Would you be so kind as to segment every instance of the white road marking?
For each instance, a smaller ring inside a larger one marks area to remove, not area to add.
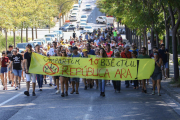
[[[83,120],[88,120],[90,116],[89,114],[86,114]]]
[[[20,93],[11,98],[7,100],[0,104],[0,107],[5,104],[16,98],[22,94],[24,93]]]

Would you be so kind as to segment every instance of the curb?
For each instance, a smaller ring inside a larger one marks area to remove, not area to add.
[[[180,97],[178,99],[178,94],[180,96],[177,92],[173,90],[172,90],[166,85],[162,87],[161,85],[161,87],[162,90],[164,91],[177,102],[180,104]]]

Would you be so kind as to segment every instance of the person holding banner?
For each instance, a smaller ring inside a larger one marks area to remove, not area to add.
[[[129,51],[130,47],[127,45],[126,44],[125,49],[122,53],[121,51],[121,57],[124,58],[132,58],[131,52]],[[127,89],[129,86],[129,81],[125,81],[126,87]]]
[[[141,54],[137,57],[142,59],[146,58],[150,58],[146,53],[146,47],[142,47],[141,50]],[[146,79],[142,80],[143,85],[142,88],[142,92],[147,93],[146,86]]]
[[[73,94],[75,91],[75,83],[76,85],[76,94],[79,94],[78,90],[79,86],[79,78],[73,78],[71,79],[72,85],[72,90],[70,94]],[[78,48],[75,46],[72,48],[73,52],[70,56],[71,57],[81,57],[81,54],[78,53]]]
[[[83,52],[83,56],[81,57],[85,58],[88,58],[87,51],[88,53],[87,49],[83,49],[82,52]],[[84,90],[87,90],[87,81],[89,84],[89,80],[88,82],[86,78],[83,78],[84,84],[85,86]]]
[[[68,81],[69,77],[60,76],[61,88],[61,97],[64,97],[65,95],[68,96]],[[67,54],[65,49],[64,48],[61,52],[61,56],[63,57],[67,57]],[[59,80],[56,80],[56,83],[59,90]],[[66,91],[64,95],[64,84],[65,86]]]
[[[154,52],[155,67],[154,71],[152,75],[153,89],[152,95],[155,95],[155,86],[157,82],[158,96],[161,96],[160,91],[161,86],[162,74],[161,66],[163,62],[161,58],[159,56],[158,52]]]
[[[29,69],[31,60],[32,49],[32,45],[30,44],[27,45],[28,50],[29,51],[24,54],[25,69],[24,70],[26,74],[26,85],[27,91],[24,92],[25,95],[29,96],[30,95],[29,92],[30,86],[31,76],[32,78],[32,85],[33,89],[32,96],[36,96],[35,92],[36,80],[36,75],[31,73],[29,73]]]
[[[105,94],[105,80],[101,79],[103,80],[99,80],[100,96],[103,96],[104,98]],[[100,52],[100,57],[102,58],[106,58],[107,56],[106,52],[103,47],[102,49],[101,47]]]

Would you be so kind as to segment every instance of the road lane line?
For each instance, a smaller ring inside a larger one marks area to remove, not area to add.
[[[0,104],[0,107],[5,104],[16,98],[22,94],[24,93],[20,93],[11,98],[5,101]]]

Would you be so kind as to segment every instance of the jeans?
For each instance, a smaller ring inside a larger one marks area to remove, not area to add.
[[[113,83],[114,89],[118,91],[120,91],[121,87],[121,81],[112,81]]]
[[[36,75],[39,88],[42,88],[43,80],[43,75],[40,75],[38,74]]]
[[[125,85],[129,87],[129,81],[126,80],[125,83]]]
[[[99,83],[100,92],[105,92],[105,80],[99,80],[98,79]]]

